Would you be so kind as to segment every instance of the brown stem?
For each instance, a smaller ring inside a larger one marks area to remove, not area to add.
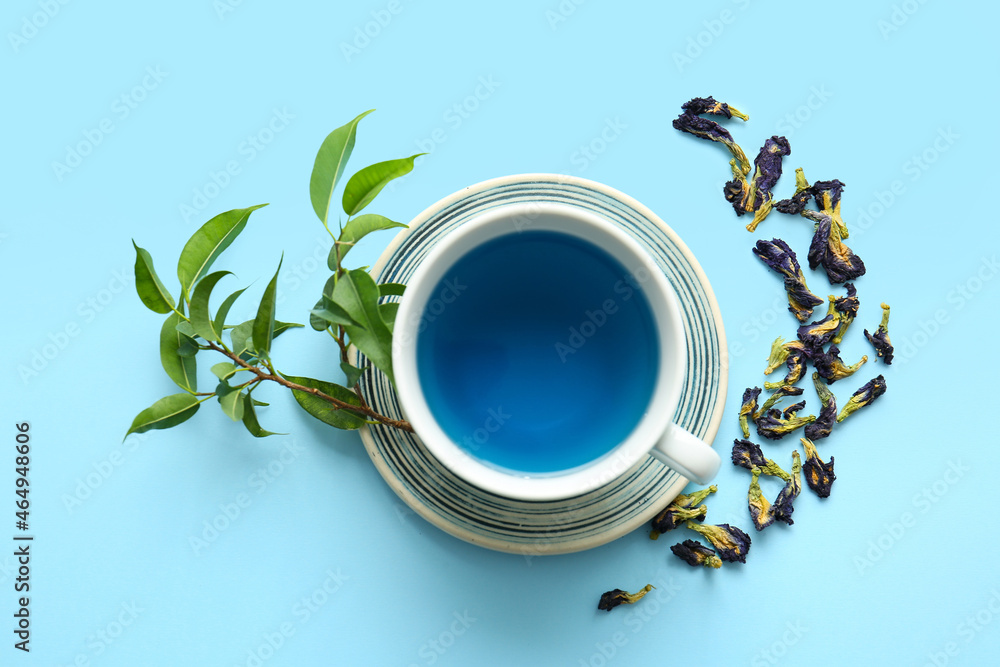
[[[362,400],[362,406],[351,404],[326,394],[317,389],[308,387],[289,381],[277,374],[263,371],[259,368],[248,363],[235,354],[220,347],[211,342],[207,342],[210,348],[226,356],[239,365],[255,374],[259,380],[270,380],[290,389],[310,394],[330,403],[338,409],[344,409],[357,413],[386,425],[408,432],[413,432],[412,426],[406,420],[396,420],[377,413]]]

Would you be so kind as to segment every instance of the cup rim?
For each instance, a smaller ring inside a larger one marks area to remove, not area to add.
[[[644,458],[666,431],[680,397],[687,360],[685,339],[678,300],[666,277],[640,242],[599,214],[560,203],[544,202],[520,202],[500,205],[475,217],[451,232],[430,251],[411,276],[397,314],[392,353],[397,394],[402,411],[413,427],[416,435],[441,464],[473,485],[499,495],[525,500],[554,500],[572,497],[592,491],[624,473]],[[552,473],[526,473],[504,469],[485,462],[468,453],[446,435],[429,409],[417,373],[416,352],[419,324],[432,292],[449,268],[470,250],[490,239],[517,232],[508,224],[513,217],[529,213],[536,220],[550,213],[548,221],[556,224],[533,225],[532,229],[550,229],[580,237],[605,249],[629,270],[646,267],[649,280],[643,280],[642,289],[653,312],[661,354],[654,387],[645,412],[626,439],[598,458],[569,470]]]

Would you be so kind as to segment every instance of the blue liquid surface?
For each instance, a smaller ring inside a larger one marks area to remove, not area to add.
[[[548,473],[574,468],[601,457],[625,439],[644,415],[655,383],[659,360],[656,327],[648,302],[620,264],[606,252],[588,242],[558,232],[530,231],[490,240],[460,259],[437,285],[424,311],[425,327],[417,339],[418,374],[429,408],[448,437],[476,458],[493,465],[524,473]]]

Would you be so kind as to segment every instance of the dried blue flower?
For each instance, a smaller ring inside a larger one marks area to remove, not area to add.
[[[796,348],[791,348],[787,355],[785,362],[788,371],[782,380],[775,382],[766,382],[763,387],[768,390],[773,390],[786,385],[792,385],[798,382],[805,373],[808,356],[806,350],[799,341],[795,341],[800,345]]]
[[[754,254],[768,266],[782,275],[789,303],[789,309],[800,322],[804,322],[812,313],[813,308],[823,303],[821,299],[810,292],[794,251],[781,239],[775,238],[770,241],[758,240],[753,250]]]
[[[643,589],[633,594],[620,589],[616,589],[603,593],[599,601],[598,609],[608,611],[622,604],[633,604],[639,600],[656,587],[647,584]]]
[[[856,411],[871,404],[878,398],[885,393],[886,389],[885,381],[883,376],[879,375],[864,385],[857,391],[853,394],[841,411],[837,418],[837,423],[841,422]]]
[[[824,382],[822,382],[818,373],[813,373],[813,381],[819,398],[821,402],[821,409],[816,421],[806,426],[805,431],[806,437],[812,440],[818,440],[829,436],[836,421],[837,413],[837,407],[836,398]]]
[[[860,361],[853,365],[847,366],[840,357],[840,351],[837,345],[831,345],[827,352],[818,352],[813,355],[812,360],[817,373],[829,383],[848,377],[856,372],[868,359],[867,355],[863,356]]]
[[[745,115],[723,103],[716,102],[712,97],[707,98],[695,98],[681,106],[685,111],[673,121],[673,127],[678,130],[692,134],[697,137],[721,143],[728,148],[740,170],[744,175],[750,172],[750,164],[742,149],[733,139],[730,133],[718,123],[709,119],[701,118],[699,114],[709,114],[720,115],[730,119],[734,115],[744,120],[749,118]]]
[[[722,562],[715,551],[695,540],[686,540],[681,543],[671,546],[671,551],[677,556],[693,567],[701,566],[715,568],[720,568]]]
[[[786,407],[782,413],[782,417],[785,419],[788,419],[794,416],[805,407],[805,401],[802,401],[795,404]]]
[[[836,334],[841,323],[839,314],[835,311],[834,298],[830,297],[827,315],[821,319],[798,327],[797,336],[807,349],[816,350],[830,342]]]
[[[773,204],[773,208],[784,214],[799,215],[805,210],[809,202],[812,198],[812,194],[811,190],[805,190],[794,195],[788,199],[778,201]]]
[[[716,101],[712,96],[705,98],[693,98],[681,106],[682,110],[695,115],[708,114],[724,116],[728,119],[735,116],[744,121],[749,120],[749,116],[739,111],[730,105]]]
[[[732,464],[752,471],[755,467],[759,470],[759,474],[763,474],[778,477],[786,481],[789,479],[789,474],[782,469],[779,465],[764,456],[759,446],[747,440],[736,439],[732,452]]]
[[[815,182],[811,188],[820,211],[805,209],[800,214],[817,223],[808,254],[810,268],[814,269],[818,266],[823,266],[831,283],[841,283],[858,278],[865,273],[864,262],[841,240],[847,237],[847,229],[840,215],[840,199],[844,184],[837,180]]]
[[[771,394],[768,398],[753,415],[754,422],[759,419],[778,402],[785,397],[794,396],[798,396],[802,394],[804,390],[802,388],[789,385],[783,385]]]
[[[710,525],[704,525],[687,522],[684,527],[697,532],[710,541],[721,559],[726,562],[746,562],[746,556],[751,545],[750,536],[741,530],[728,524]]]
[[[852,283],[846,283],[847,296],[833,299],[833,309],[839,317],[840,323],[836,332],[832,339],[833,343],[840,344],[847,329],[856,317],[860,306],[860,302],[858,298],[856,289]]]
[[[665,508],[653,518],[650,538],[655,540],[663,533],[673,529],[688,520],[703,521],[707,513],[707,506],[700,503],[712,493],[717,492],[717,486],[713,485],[688,495],[680,494]]]
[[[802,417],[795,416],[793,412],[784,417],[780,410],[771,409],[756,421],[757,432],[759,436],[773,440],[777,440],[806,425],[813,423],[817,418],[813,415]],[[799,409],[805,404],[801,403],[791,407]]]
[[[744,173],[734,169],[734,178],[725,184],[724,191],[725,198],[732,204],[738,216],[748,213],[754,213],[754,220],[746,227],[749,232],[754,232],[757,226],[770,212],[773,200],[772,189],[782,174],[782,158],[790,154],[790,147],[786,137],[772,136],[764,144],[754,161],[755,167],[753,177],[748,181]]]
[[[784,364],[789,354],[789,350],[786,346],[783,338],[778,336],[772,344],[771,350],[767,360],[768,364],[764,371],[764,375],[769,375],[775,371],[780,365]]]
[[[794,450],[792,454],[793,460],[791,478],[785,485],[772,505],[771,512],[776,521],[781,521],[789,525],[794,523],[791,517],[794,510],[793,503],[801,491],[801,475],[803,466],[798,451]]]
[[[757,531],[761,531],[772,524],[775,519],[770,501],[764,496],[760,487],[759,480],[762,470],[758,466],[751,469],[752,477],[748,493],[748,506],[750,515],[753,523]]]
[[[741,407],[739,413],[739,423],[742,431],[745,438],[750,436],[748,420],[751,419],[754,413],[757,409],[757,400],[761,392],[760,388],[755,387],[751,388],[747,388],[743,394]]]
[[[888,324],[890,312],[890,307],[886,304],[882,302],[881,307],[883,311],[881,322],[874,335],[870,334],[866,328],[864,334],[868,341],[872,344],[876,351],[878,357],[881,357],[886,365],[891,365],[894,353],[894,349],[888,334]]]
[[[829,463],[824,463],[820,457],[813,442],[807,438],[800,438],[805,450],[806,460],[803,466],[803,470],[807,484],[819,497],[824,498],[829,497],[832,488],[832,484],[836,478],[834,471],[834,457],[830,457]]]

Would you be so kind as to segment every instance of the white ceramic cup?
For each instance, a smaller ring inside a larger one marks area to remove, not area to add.
[[[680,397],[687,361],[685,338],[677,296],[649,253],[631,236],[597,214],[574,207],[552,203],[499,205],[450,232],[428,253],[409,280],[395,320],[392,357],[396,388],[402,411],[423,444],[448,469],[471,484],[502,496],[524,500],[557,500],[585,494],[622,475],[650,454],[689,479],[705,485],[716,475],[722,461],[710,446],[671,421]],[[650,305],[658,334],[659,366],[647,409],[626,438],[597,459],[566,471],[532,474],[504,469],[472,456],[444,432],[427,403],[418,374],[417,347],[424,314],[438,284],[452,266],[472,250],[499,237],[524,231],[527,225],[532,230],[556,232],[588,241],[608,253],[629,272]]]

